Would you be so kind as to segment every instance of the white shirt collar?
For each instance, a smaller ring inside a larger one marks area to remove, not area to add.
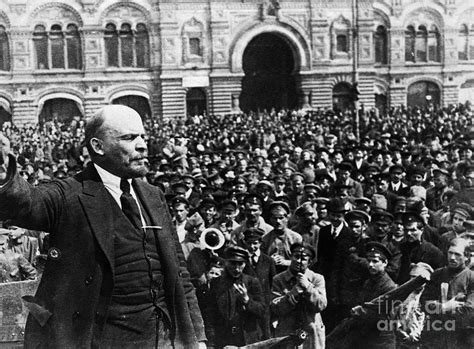
[[[122,194],[120,187],[121,178],[109,172],[98,165],[94,163],[93,164],[97,171],[105,187],[112,196],[121,209],[121,203],[120,198]],[[138,203],[138,199],[132,185],[132,179],[128,179],[130,186],[130,192],[132,196]],[[141,208],[138,204],[140,212],[141,214]],[[143,221],[143,214],[142,216],[142,223]]]
[[[121,196],[122,190],[121,192],[120,186],[121,178],[109,172],[98,165],[94,163],[94,167],[95,167],[104,185],[107,189],[120,194]],[[131,184],[131,179],[129,179],[129,183]]]

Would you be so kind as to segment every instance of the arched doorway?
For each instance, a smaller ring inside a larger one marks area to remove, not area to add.
[[[249,43],[244,52],[243,57],[243,68],[245,75],[242,81],[242,91],[240,97],[240,107],[244,111],[263,109],[269,110],[273,107],[277,109],[284,108],[296,108],[298,105],[298,97],[295,76],[295,62],[292,49],[289,45],[281,36],[270,33],[264,33],[257,36]]]
[[[407,102],[408,107],[423,107],[431,105],[437,106],[440,105],[440,89],[435,83],[427,81],[421,81],[414,83],[408,87]]]
[[[188,116],[203,115],[207,108],[207,103],[206,92],[201,88],[192,88],[187,91],[186,98],[186,108]]]
[[[45,101],[40,113],[39,118],[39,123],[43,123],[49,121],[56,121],[67,124],[71,122],[75,117],[82,117],[82,113],[79,108],[76,102],[70,99],[62,98],[54,98]]]
[[[148,120],[151,116],[151,110],[148,99],[144,97],[140,96],[132,95],[128,95],[119,97],[112,100],[112,104],[118,104],[125,105],[133,109],[138,112],[143,120]]]
[[[336,111],[344,111],[349,109],[353,109],[352,92],[352,87],[349,83],[345,82],[340,82],[334,86],[332,95],[333,101],[333,109]]]
[[[5,103],[5,106],[2,102],[4,101],[0,100],[0,126],[1,126],[6,122],[11,122],[12,120],[12,116],[9,104]]]
[[[376,107],[382,115],[385,115],[387,108],[388,103],[387,96],[384,94],[375,94],[375,105]]]

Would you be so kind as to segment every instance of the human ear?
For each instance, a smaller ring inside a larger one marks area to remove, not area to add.
[[[90,144],[95,153],[99,155],[104,155],[103,142],[103,141],[97,138],[93,138],[90,140]]]

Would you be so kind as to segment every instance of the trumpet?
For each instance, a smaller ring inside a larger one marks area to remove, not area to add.
[[[199,240],[202,247],[210,250],[213,251],[217,250],[223,247],[225,243],[225,239],[224,235],[219,229],[213,228],[208,228],[204,229],[200,236]]]

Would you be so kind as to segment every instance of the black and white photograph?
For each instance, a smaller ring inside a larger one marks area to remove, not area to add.
[[[0,0],[0,349],[474,349],[474,1],[463,0]]]

